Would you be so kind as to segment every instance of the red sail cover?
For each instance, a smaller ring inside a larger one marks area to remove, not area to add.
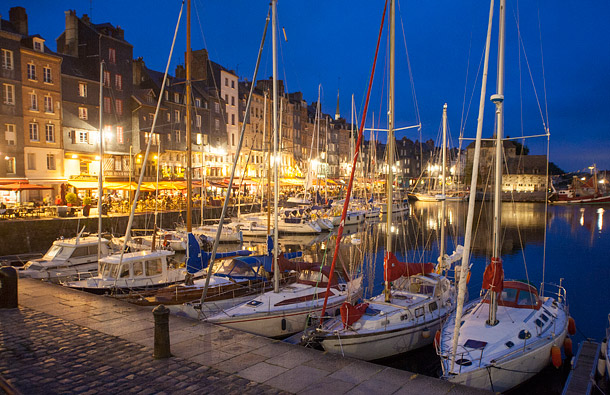
[[[491,263],[487,266],[484,272],[483,282],[482,289],[490,289],[494,292],[500,293],[503,289],[503,282],[504,278],[503,273],[502,262],[501,258],[492,257]]]
[[[402,276],[407,277],[414,275],[432,273],[434,270],[434,263],[428,263],[400,262],[394,254],[390,252],[386,252],[384,262],[385,266],[384,277],[384,281],[388,281],[391,282],[396,280]]]
[[[340,308],[341,319],[345,327],[350,326],[355,322],[359,320],[364,314],[369,304],[367,303],[362,303],[354,306],[348,302],[344,302]]]

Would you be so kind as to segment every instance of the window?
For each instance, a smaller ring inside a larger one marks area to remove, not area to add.
[[[235,88],[235,82],[233,79],[231,82],[231,88]]]
[[[235,146],[235,134],[231,134],[232,140],[232,145]]]
[[[181,132],[178,130],[176,130],[175,133],[175,140],[176,142],[180,142]]]
[[[27,66],[27,76],[29,80],[36,80],[36,66],[32,63],[28,63]]]
[[[110,97],[104,97],[104,105],[103,103],[104,108],[104,112],[107,113],[112,113],[111,102],[111,101]]]
[[[30,123],[29,126],[29,137],[31,141],[39,141],[39,135],[38,124],[36,123]]]
[[[228,78],[225,78],[225,86],[228,86]]]
[[[174,116],[175,122],[179,123],[180,121],[180,112],[179,110],[175,110],[174,112]]]
[[[13,52],[9,50],[3,49],[2,50],[2,68],[5,69],[9,70],[13,70],[14,66],[13,59]]]
[[[111,81],[111,75],[109,71],[104,71],[103,85],[107,87],[110,87]]]
[[[197,145],[201,145],[202,143],[202,135],[201,133],[197,133],[196,136],[196,143]]]
[[[167,120],[167,122],[171,122],[171,116],[170,112],[167,112],[166,116]]]
[[[206,134],[207,135],[203,135],[203,144],[206,145],[208,144],[208,135]]]
[[[157,275],[162,273],[162,265],[160,260],[151,260],[146,262],[145,270],[146,272],[146,276],[150,276]]]
[[[167,91],[165,91],[165,100],[169,100],[169,92]]]
[[[200,128],[202,124],[201,119],[201,115],[196,115],[196,126]]]
[[[232,125],[235,125],[235,114],[231,114],[231,121]]]
[[[44,67],[43,70],[43,79],[44,83],[48,83],[50,84],[52,83],[52,79],[51,68],[49,67]]]
[[[195,106],[199,108],[201,107],[201,100],[200,98],[196,98],[195,101]]]
[[[27,169],[30,170],[36,170],[36,157],[35,153],[28,153],[27,156]]]
[[[116,99],[116,111],[117,115],[122,115],[123,113],[123,103],[122,99]]]
[[[215,119],[215,130],[218,131],[220,130],[220,123],[218,119]]]
[[[215,112],[218,113],[220,112],[220,106],[218,102],[215,102],[214,104]]]
[[[79,107],[79,118],[83,120],[87,120],[88,118],[88,109],[85,107]]]
[[[3,100],[4,104],[13,105],[15,105],[15,100],[14,85],[7,84],[3,84],[4,90],[3,88],[4,93],[4,97]]]
[[[87,97],[87,87],[86,83],[80,82],[78,84],[78,95],[81,97]]]
[[[235,106],[235,97],[233,96],[231,96],[231,105],[234,106]]]
[[[46,124],[45,127],[45,134],[46,142],[54,143],[55,141],[55,135],[54,124]]]
[[[39,52],[44,52],[43,49],[43,41],[39,39],[35,38],[34,37],[33,44],[34,50],[38,51]]]
[[[109,61],[110,63],[115,64],[116,62],[116,52],[114,48],[109,48],[109,56],[108,54]]]
[[[80,143],[84,144],[88,143],[88,132],[86,131],[82,131],[82,130],[78,132],[78,138],[77,142]]]
[[[122,89],[122,75],[118,74],[116,74],[115,77],[115,86],[117,90],[121,91]]]
[[[116,129],[117,130],[116,137],[116,142],[120,144],[123,144],[124,142],[124,134],[123,127],[121,126],[117,126]]]
[[[15,145],[16,133],[15,135],[16,125],[14,124],[5,124],[5,138],[7,142],[7,145]]]
[[[55,155],[53,154],[47,154],[47,169],[50,170],[56,170],[55,159]]]
[[[225,101],[227,105],[229,104],[228,95],[229,94],[225,94]]]
[[[34,111],[38,111],[38,106],[37,97],[36,93],[30,93],[30,110]]]
[[[6,172],[9,174],[15,174],[16,172],[16,162],[15,157],[8,157],[8,159],[6,159]]]
[[[53,101],[51,96],[45,96],[44,99],[44,109],[46,113],[53,113]]]
[[[176,103],[180,103],[180,97],[178,93],[174,93],[174,102]]]
[[[121,171],[122,169],[122,160],[119,158],[114,160],[114,170],[117,171]]]

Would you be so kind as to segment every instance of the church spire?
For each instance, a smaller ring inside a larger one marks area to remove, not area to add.
[[[337,104],[335,116],[335,120],[339,120],[340,116],[340,107],[339,94],[339,90],[338,88],[337,99]]]

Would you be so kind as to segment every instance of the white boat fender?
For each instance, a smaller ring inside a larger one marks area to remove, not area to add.
[[[422,330],[422,338],[427,339],[429,338],[431,333],[429,329],[429,327],[428,329],[427,327]]]

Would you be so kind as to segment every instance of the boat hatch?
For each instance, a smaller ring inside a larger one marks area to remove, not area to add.
[[[251,301],[246,303],[246,306],[255,307],[259,306],[259,305],[263,304],[263,302],[255,300],[253,300]]]
[[[367,307],[365,311],[365,315],[373,316],[377,315],[381,313],[381,310],[369,307]]]
[[[456,364],[463,366],[471,366],[472,364],[472,362],[470,360],[463,358],[455,361]]]
[[[484,349],[487,344],[487,342],[471,339],[469,339],[465,342],[464,347],[472,349],[479,350]]]

